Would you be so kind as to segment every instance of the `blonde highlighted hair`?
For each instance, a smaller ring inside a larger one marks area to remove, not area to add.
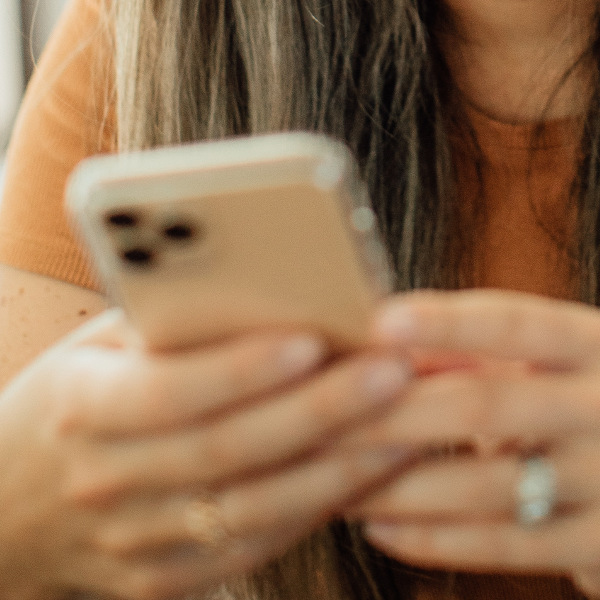
[[[471,247],[483,214],[458,208],[454,166],[448,135],[462,120],[454,86],[436,42],[435,29],[444,25],[441,0],[142,0],[111,0],[108,14],[114,29],[119,150],[124,151],[239,135],[295,130],[321,131],[344,141],[357,157],[396,270],[398,289],[467,287],[473,284]],[[336,522],[235,588],[241,597],[280,600],[410,597],[416,572],[376,553],[362,540],[358,529]],[[600,245],[600,86],[591,100],[582,140],[582,161],[571,199],[580,206],[577,239],[570,241],[572,264],[579,277],[581,301],[598,304],[598,249]],[[600,44],[596,38],[581,58],[600,65]]]
[[[359,159],[396,262],[401,290],[416,287],[459,287],[456,271],[440,264],[450,249],[472,229],[458,222],[452,197],[452,168],[446,140],[438,66],[433,64],[427,14],[416,0],[335,0],[324,3],[318,0],[172,0],[165,2],[144,0],[115,0],[119,146],[122,151],[243,134],[296,130],[322,131],[345,141]]]

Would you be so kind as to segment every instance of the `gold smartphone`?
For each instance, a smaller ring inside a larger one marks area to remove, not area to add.
[[[335,353],[358,348],[365,341],[370,316],[377,300],[391,289],[387,255],[377,233],[377,222],[353,157],[343,144],[318,134],[286,133],[212,142],[87,159],[75,169],[67,189],[67,205],[113,300],[122,306],[151,349],[163,350],[193,346],[266,327],[314,331],[326,337]]]

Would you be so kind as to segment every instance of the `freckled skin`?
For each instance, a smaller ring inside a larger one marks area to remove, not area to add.
[[[0,300],[0,330],[4,333],[0,338],[0,355],[2,364],[0,370],[0,386],[8,381],[13,375],[30,362],[44,349],[50,346],[72,330],[81,325],[83,320],[93,317],[106,307],[106,302],[99,294],[52,279],[0,265],[0,288],[3,294]]]

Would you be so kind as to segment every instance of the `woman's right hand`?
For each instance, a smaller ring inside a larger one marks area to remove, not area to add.
[[[153,355],[140,349],[119,311],[109,311],[66,338],[25,369],[2,393],[0,405],[0,598],[61,598],[74,591],[138,600],[170,598],[196,591],[201,592],[235,574],[250,571],[286,549],[397,467],[403,457],[384,448],[357,448],[355,452],[336,451],[336,441],[362,421],[367,422],[399,398],[410,377],[402,361],[376,356],[355,357],[324,368],[325,348],[315,339],[272,333],[258,334],[207,348],[177,354]]]

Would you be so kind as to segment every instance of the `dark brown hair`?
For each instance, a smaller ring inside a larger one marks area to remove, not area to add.
[[[436,42],[435,29],[440,26],[440,8],[438,0],[170,0],[113,0],[110,9],[115,28],[119,149],[125,151],[235,135],[297,130],[321,131],[344,141],[357,156],[397,273],[397,289],[469,287],[472,237],[481,216],[458,209],[453,159],[448,134],[461,120],[456,91]],[[420,573],[393,561],[368,548],[358,529],[339,522],[319,532],[264,571],[233,586],[237,596],[266,600],[353,599],[409,598]],[[580,299],[585,302],[598,303],[600,187],[600,85],[591,101],[584,129],[579,176],[573,183],[572,201],[579,203],[579,224],[570,259],[580,272]],[[600,44],[596,38],[582,60],[600,61]]]

